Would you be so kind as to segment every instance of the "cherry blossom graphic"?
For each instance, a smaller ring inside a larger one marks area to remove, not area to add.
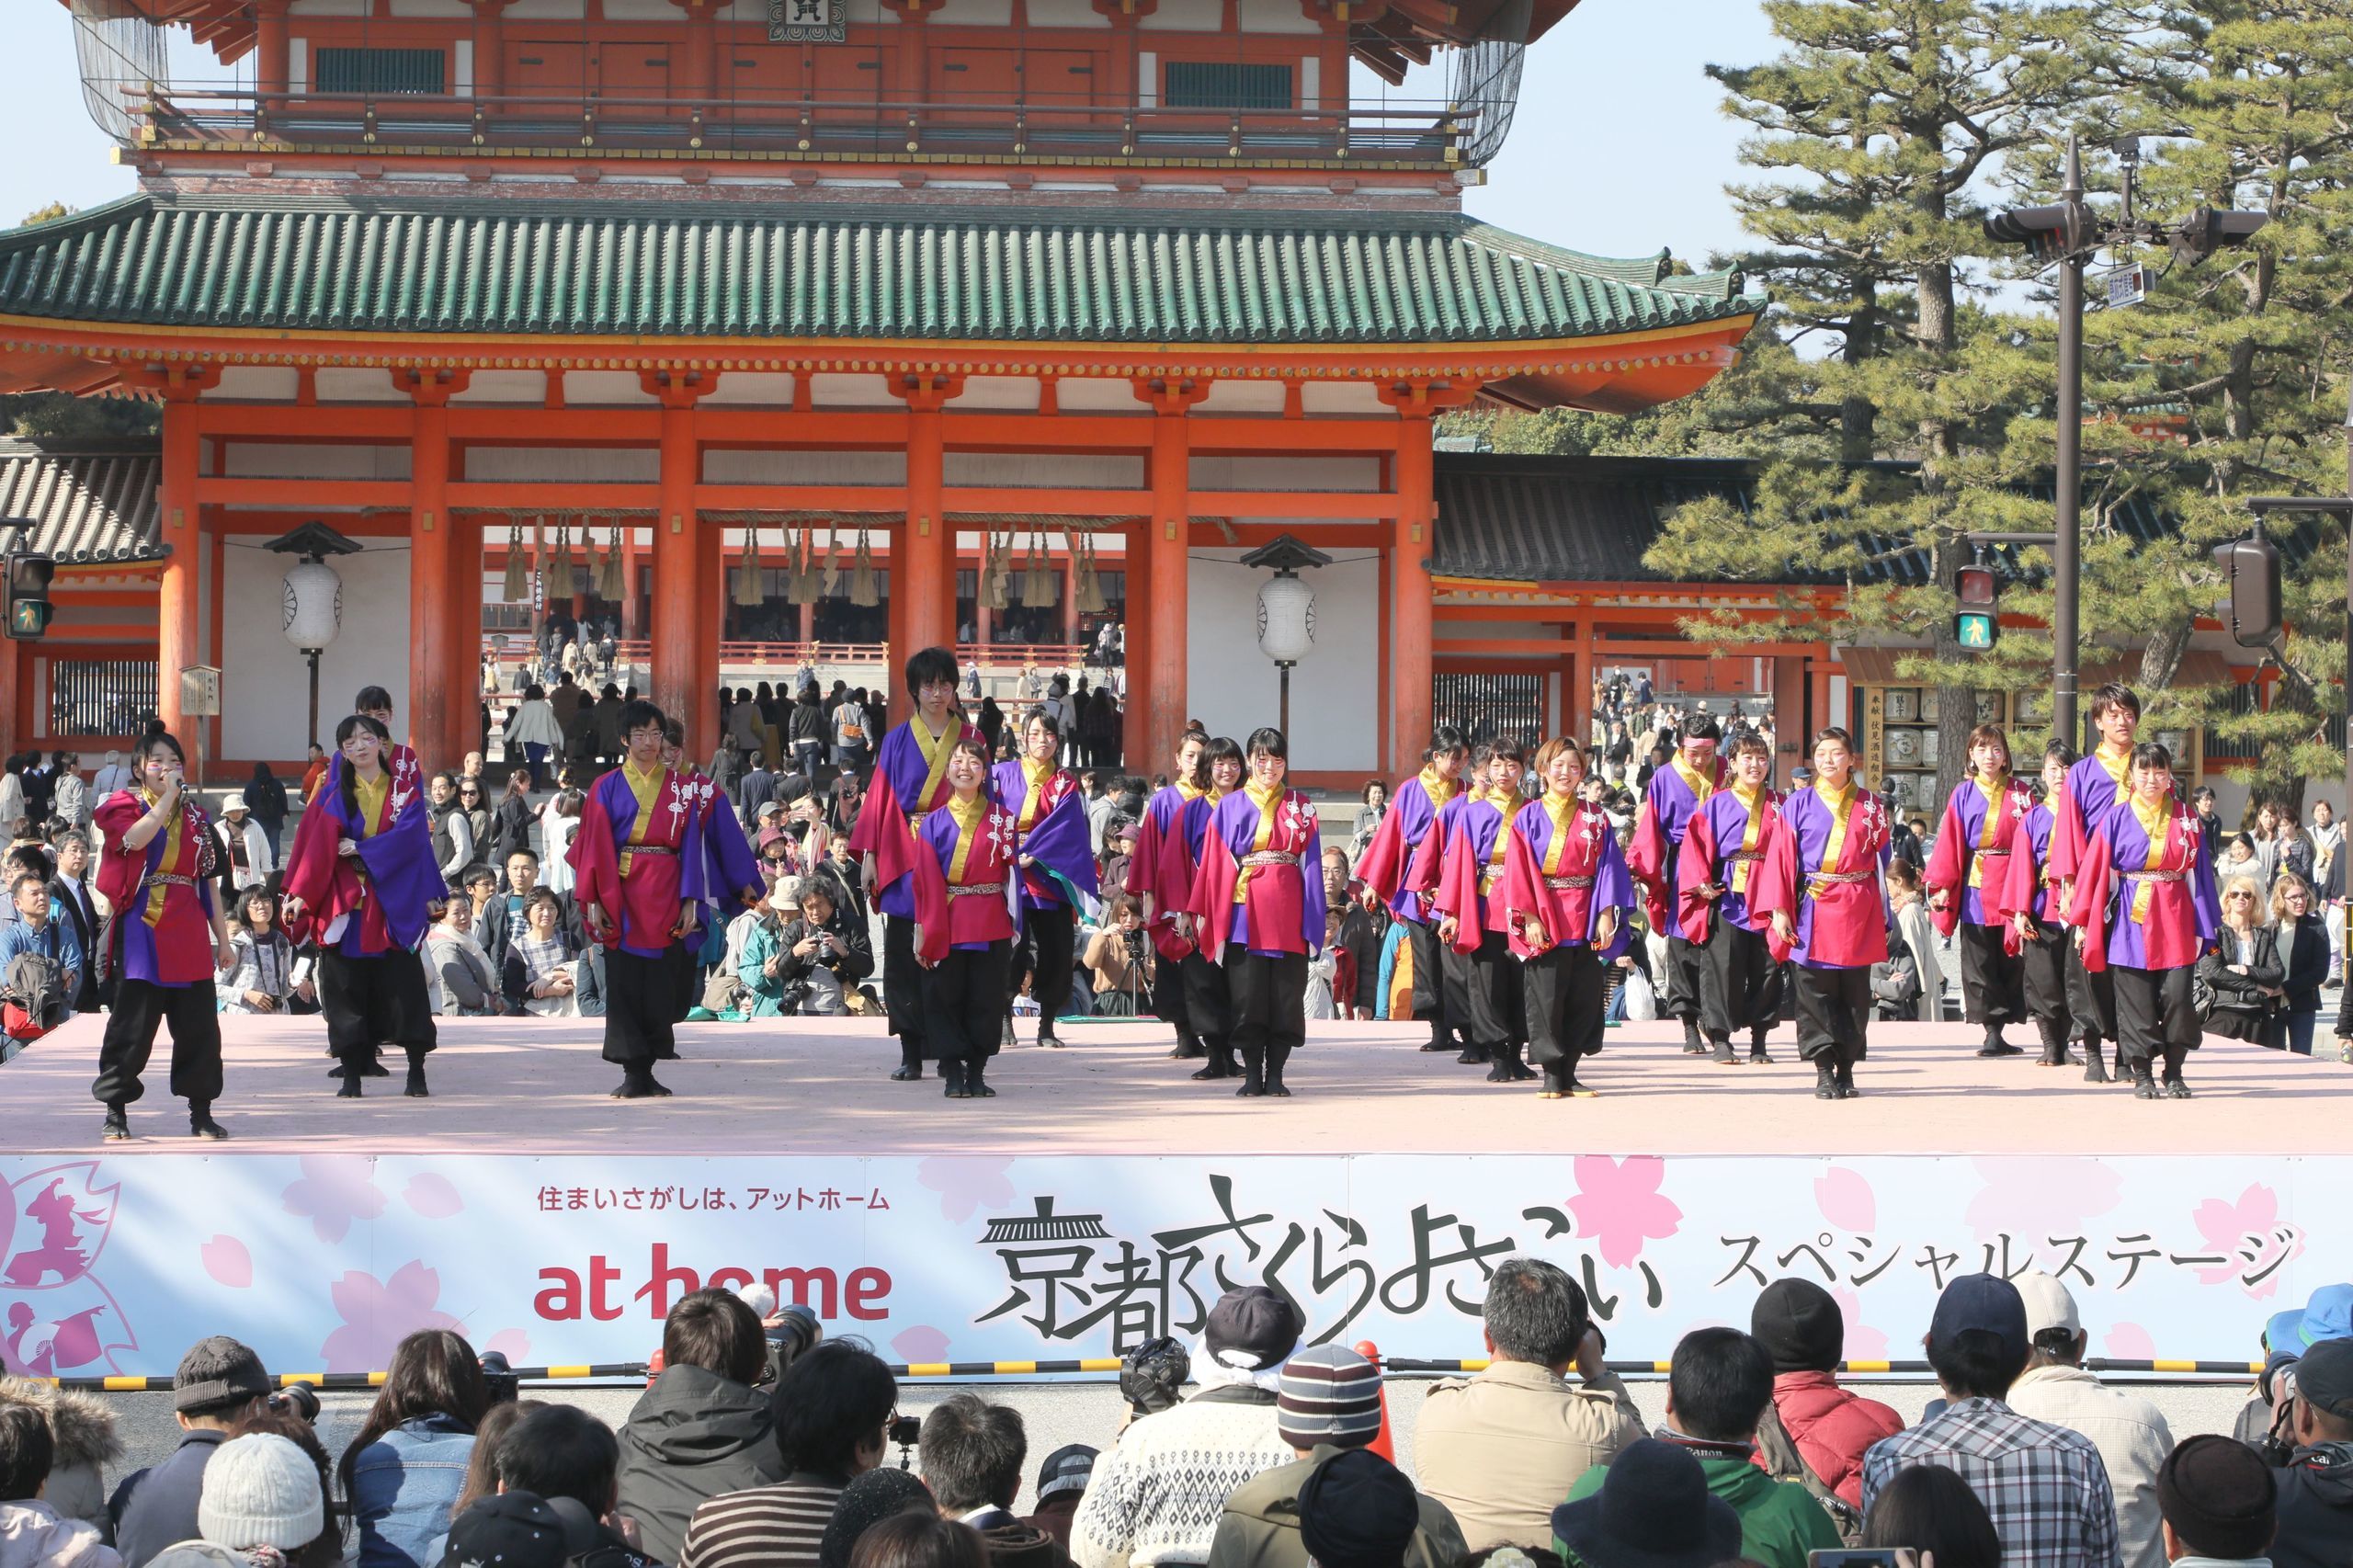
[[[1844,1324],[1843,1358],[1848,1361],[1875,1361],[1887,1359],[1889,1338],[1885,1333],[1864,1323],[1860,1293],[1850,1288],[1842,1286],[1829,1292],[1840,1310]]]
[[[373,1181],[374,1161],[362,1155],[302,1155],[300,1160],[301,1178],[286,1187],[281,1199],[287,1213],[312,1220],[314,1233],[319,1241],[332,1244],[344,1241],[355,1221],[373,1221],[383,1213],[387,1199]]]
[[[529,1332],[518,1327],[500,1331],[476,1346],[477,1351],[485,1355],[494,1352],[506,1357],[510,1367],[528,1365],[532,1344]]]
[[[327,1336],[321,1353],[329,1372],[355,1372],[385,1369],[397,1343],[408,1334],[426,1329],[462,1329],[459,1320],[437,1309],[439,1290],[438,1274],[417,1259],[400,1266],[388,1280],[381,1282],[371,1274],[357,1270],[345,1273],[330,1289],[331,1300],[344,1324]]]
[[[2195,1268],[2200,1283],[2213,1286],[2235,1278],[2249,1299],[2271,1298],[2278,1291],[2281,1269],[2303,1252],[2304,1240],[2301,1228],[2279,1221],[2277,1194],[2268,1187],[2256,1183],[2246,1187],[2234,1204],[2221,1199],[2208,1199],[2192,1210],[2192,1219],[2206,1246],[2220,1256],[2215,1264]]]
[[[1679,1208],[1658,1190],[1665,1173],[1665,1160],[1655,1156],[1632,1156],[1621,1162],[1605,1156],[1576,1156],[1573,1175],[1580,1191],[1566,1203],[1582,1235],[1594,1239],[1605,1264],[1622,1268],[1640,1256],[1646,1242],[1675,1236],[1683,1215]]]
[[[249,1288],[253,1279],[253,1265],[250,1252],[245,1244],[234,1236],[221,1234],[213,1237],[199,1248],[199,1257],[206,1273],[216,1282],[228,1288],[240,1290]]]
[[[100,1182],[100,1163],[92,1159],[45,1167],[0,1184],[0,1369],[17,1375],[46,1377],[119,1371],[114,1352],[138,1349],[136,1335],[96,1271],[117,1216],[119,1187]]]
[[[0,1298],[0,1368],[10,1374],[38,1378],[91,1375],[122,1371],[115,1352],[135,1351],[139,1346],[112,1295],[97,1279],[85,1277],[65,1287],[28,1298]]]
[[[892,1338],[890,1346],[905,1362],[913,1364],[943,1362],[948,1359],[949,1335],[936,1327],[918,1325],[906,1330]]]
[[[1869,1235],[1876,1229],[1876,1196],[1870,1181],[1859,1173],[1847,1167],[1832,1166],[1813,1183],[1814,1199],[1824,1219],[1834,1227],[1859,1235]]]
[[[452,1217],[463,1210],[466,1206],[463,1198],[449,1179],[436,1173],[423,1172],[412,1177],[402,1192],[403,1200],[413,1211],[425,1218],[437,1220]]]
[[[2156,1347],[2153,1335],[2142,1324],[2126,1323],[2112,1326],[2102,1339],[2102,1353],[2111,1358],[2128,1360],[2153,1360],[2156,1358]]]
[[[1965,1217],[1981,1244],[2007,1233],[2030,1247],[2041,1245],[2044,1238],[2076,1233],[2092,1218],[2112,1211],[2122,1199],[2122,1177],[2113,1167],[2095,1158],[2054,1156],[2005,1156],[1972,1162],[1986,1186],[1970,1202]]]
[[[982,1208],[1001,1209],[1012,1200],[1015,1190],[1007,1174],[1013,1161],[1008,1157],[939,1156],[924,1159],[916,1170],[919,1185],[939,1193],[941,1216],[954,1223],[964,1223]]]

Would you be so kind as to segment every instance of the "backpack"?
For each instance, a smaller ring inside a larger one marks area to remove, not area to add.
[[[1804,1460],[1799,1448],[1780,1422],[1776,1405],[1768,1403],[1756,1433],[1757,1453],[1768,1473],[1778,1482],[1794,1482],[1803,1486],[1832,1522],[1843,1544],[1849,1547],[1859,1545],[1863,1524],[1861,1513],[1829,1487]]]
[[[35,1039],[63,1021],[68,1003],[63,985],[63,967],[56,958],[40,953],[21,953],[9,961],[4,979],[7,1000],[5,1009],[5,1031],[9,1037],[28,1040]]]

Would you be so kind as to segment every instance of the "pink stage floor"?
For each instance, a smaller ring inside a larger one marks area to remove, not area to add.
[[[1488,1085],[1480,1070],[1415,1050],[1415,1025],[1317,1024],[1287,1074],[1295,1098],[1239,1101],[1227,1085],[1192,1083],[1166,1055],[1167,1032],[1155,1024],[1070,1025],[1067,1049],[1018,1047],[993,1064],[994,1101],[944,1102],[936,1077],[912,1086],[885,1080],[897,1053],[878,1022],[797,1020],[682,1026],[682,1060],[663,1071],[675,1099],[622,1104],[605,1097],[619,1073],[599,1060],[597,1020],[446,1020],[432,1064],[433,1099],[402,1098],[397,1066],[357,1104],[334,1099],[316,1019],[225,1019],[230,1086],[217,1111],[236,1139],[225,1146],[188,1140],[180,1106],[164,1095],[164,1048],[132,1121],[139,1139],[109,1153],[151,1155],[340,1151],[361,1153],[1601,1153],[1619,1154],[2335,1153],[2342,1142],[2325,1129],[2353,1124],[2353,1069],[2212,1038],[2189,1062],[2192,1102],[2135,1102],[2127,1088],[2085,1085],[2079,1069],[2040,1069],[2029,1056],[1980,1062],[1965,1026],[1879,1026],[1856,1102],[1820,1103],[1783,1028],[1777,1066],[1724,1068],[1682,1055],[1674,1025],[1616,1028],[1586,1075],[1602,1093],[1594,1100],[1539,1101],[1531,1085]],[[0,1153],[94,1151],[101,1113],[87,1094],[103,1020],[80,1018],[0,1068]]]

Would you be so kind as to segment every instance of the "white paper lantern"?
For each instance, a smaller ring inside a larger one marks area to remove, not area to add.
[[[1257,597],[1258,644],[1267,657],[1279,664],[1298,664],[1312,649],[1314,625],[1313,591],[1302,577],[1279,574],[1263,582]]]
[[[341,584],[338,574],[322,562],[303,562],[294,566],[285,574],[283,595],[284,631],[289,642],[304,651],[323,650],[332,644],[340,631]]]

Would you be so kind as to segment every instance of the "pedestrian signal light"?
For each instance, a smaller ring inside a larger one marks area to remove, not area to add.
[[[1997,612],[1997,582],[1994,569],[1982,562],[1957,569],[1953,577],[1956,600],[1955,638],[1961,649],[1971,652],[1987,652],[1993,650],[1998,635]]]
[[[2236,643],[2245,647],[2269,647],[2282,631],[2281,560],[2278,548],[2258,534],[2221,545],[2213,551],[2214,562],[2228,584],[2229,629]]]
[[[6,635],[12,640],[35,640],[43,636],[52,619],[53,607],[48,596],[56,563],[48,556],[17,554],[7,557],[7,594]]]

